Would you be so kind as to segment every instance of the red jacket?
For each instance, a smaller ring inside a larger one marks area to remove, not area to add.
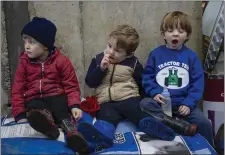
[[[23,52],[20,56],[20,62],[18,66],[15,74],[14,83],[12,89],[11,97],[12,107],[12,112],[14,117],[20,117],[20,119],[25,117],[26,110],[25,107],[25,102],[34,98],[40,98],[48,96],[52,96],[64,94],[68,95],[68,106],[71,107],[81,104],[80,95],[80,90],[78,81],[75,72],[73,65],[67,57],[60,53],[60,52],[57,48],[53,55],[48,58],[44,63],[40,63],[33,61]]]

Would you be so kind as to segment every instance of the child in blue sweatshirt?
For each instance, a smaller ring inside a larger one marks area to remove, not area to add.
[[[200,110],[197,106],[202,96],[204,89],[204,73],[200,62],[195,52],[194,52],[186,46],[184,45],[188,40],[191,34],[192,30],[191,24],[187,17],[187,15],[179,11],[175,11],[164,16],[160,28],[161,33],[165,41],[165,45],[160,46],[154,49],[150,54],[146,64],[144,68],[143,74],[142,85],[145,90],[146,94],[151,97],[155,100],[160,104],[164,104],[163,100],[164,98],[161,94],[164,87],[167,87],[170,93],[172,101],[172,109],[173,113],[178,115],[178,116],[191,123],[197,124],[199,127],[199,133],[207,139],[209,143],[213,145],[213,140],[212,129],[210,121],[205,118]]]

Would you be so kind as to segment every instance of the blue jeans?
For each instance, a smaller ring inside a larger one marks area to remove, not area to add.
[[[197,107],[196,107],[188,116],[182,117],[181,118],[188,122],[193,124],[197,124],[199,128],[199,132],[210,144],[210,145],[214,146],[213,137],[212,127],[211,123],[203,114],[201,110]]]

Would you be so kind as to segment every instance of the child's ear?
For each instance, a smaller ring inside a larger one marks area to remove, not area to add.
[[[186,38],[186,40],[189,40],[190,36],[189,34]]]
[[[191,35],[187,36],[184,42],[185,43],[189,40],[190,36]]]
[[[164,36],[163,34],[163,39],[166,40],[165,34]]]
[[[161,34],[163,38],[164,40],[165,38],[165,33],[163,32],[161,32]]]

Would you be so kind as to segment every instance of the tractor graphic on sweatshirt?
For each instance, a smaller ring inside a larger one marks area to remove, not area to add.
[[[169,85],[181,87],[182,85],[182,78],[179,78],[178,75],[178,69],[177,69],[173,67],[174,68],[169,68],[169,76],[165,78],[165,83],[164,81],[165,86],[171,86]]]

